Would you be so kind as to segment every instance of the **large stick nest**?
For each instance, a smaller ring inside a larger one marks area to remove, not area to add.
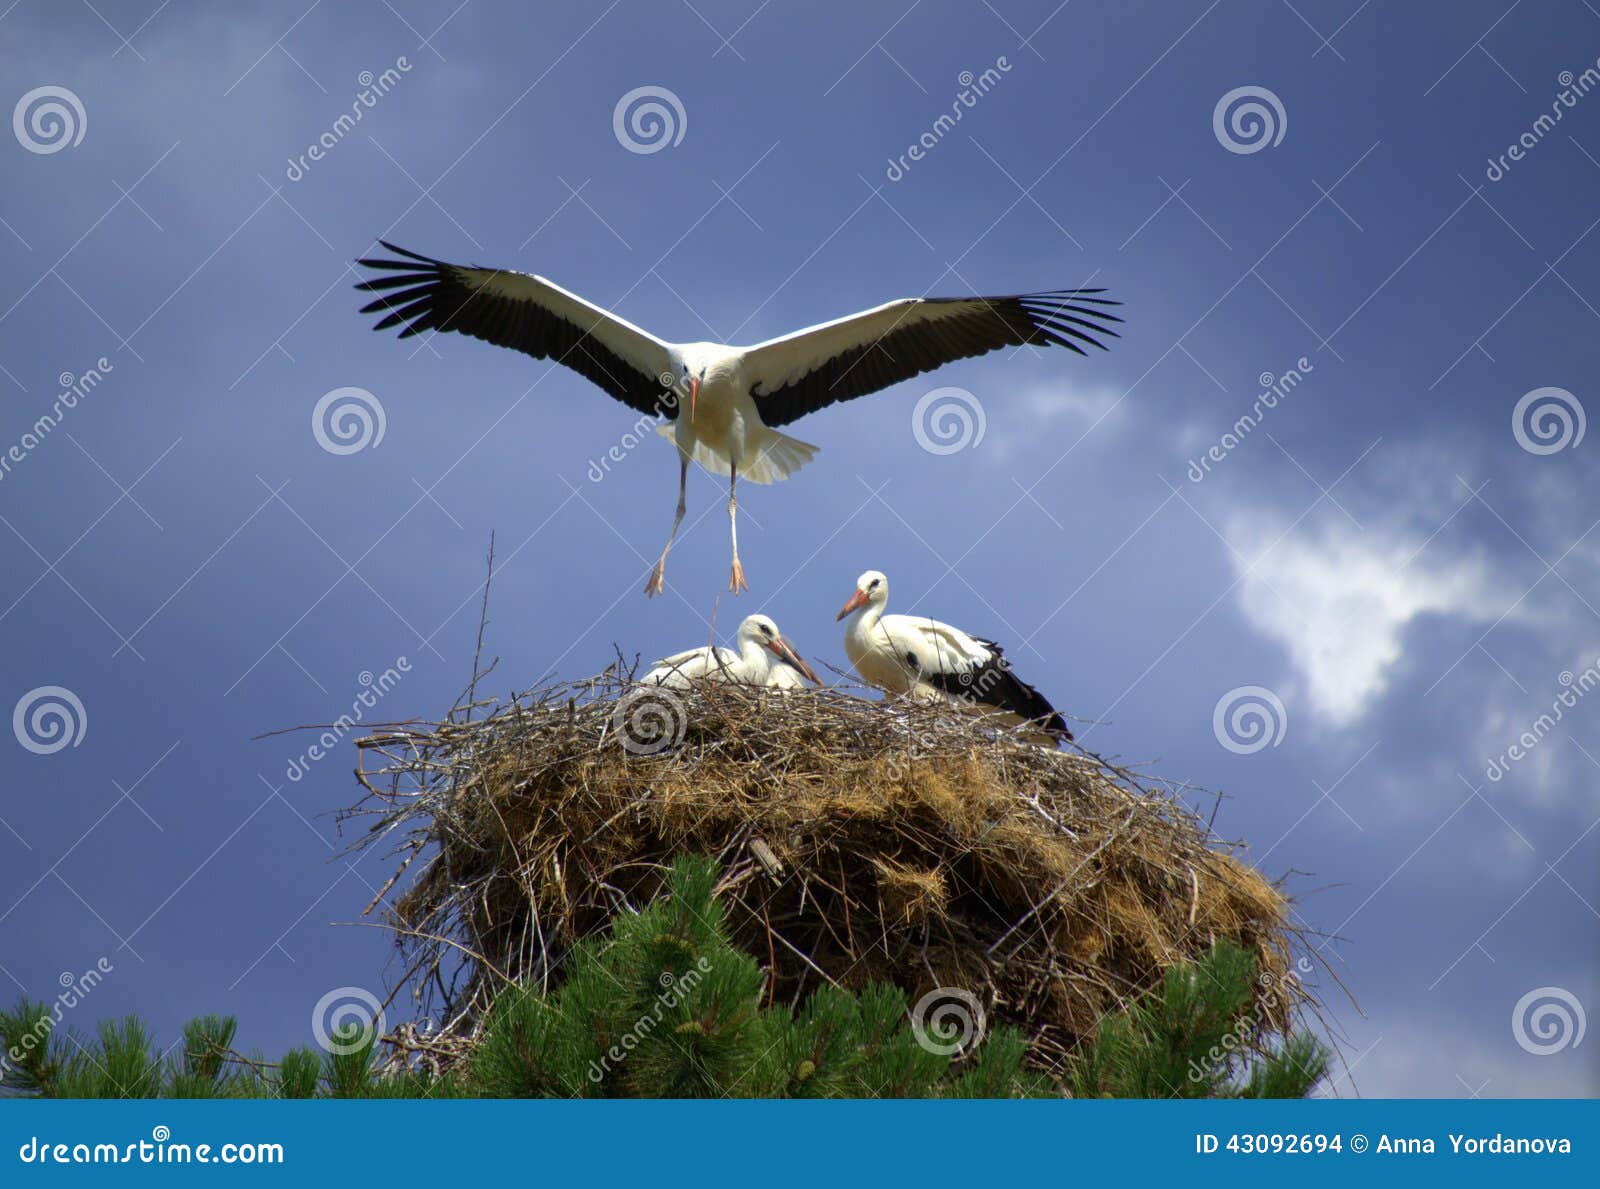
[[[357,811],[379,815],[360,847],[386,840],[422,868],[390,910],[409,984],[441,1029],[438,1052],[470,1038],[495,992],[511,980],[555,987],[570,946],[651,899],[675,855],[708,853],[725,865],[723,896],[736,942],[769,965],[772,1000],[795,1003],[824,981],[854,988],[874,979],[899,984],[914,1000],[937,987],[976,994],[992,1021],[1011,1021],[1032,1037],[1035,1059],[1052,1067],[1103,1017],[1157,984],[1165,968],[1227,937],[1256,954],[1263,975],[1253,1017],[1262,1031],[1282,1030],[1306,1000],[1290,969],[1293,933],[1284,894],[1212,836],[1172,786],[1149,781],[1088,753],[1043,750],[944,707],[871,701],[836,690],[794,694],[715,684],[682,694],[632,684],[618,666],[591,682],[537,688],[475,720],[386,726],[361,742],[359,778],[372,795]]]

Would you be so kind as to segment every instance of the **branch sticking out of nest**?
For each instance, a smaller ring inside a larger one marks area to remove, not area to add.
[[[649,900],[674,856],[691,851],[715,856],[727,872],[722,893],[738,943],[770,962],[771,998],[796,1003],[820,983],[894,982],[915,998],[936,987],[975,994],[992,1019],[1016,1023],[1033,1038],[1036,1059],[1053,1065],[1104,1016],[1156,985],[1167,967],[1226,937],[1256,954],[1262,975],[1254,1019],[1261,1032],[1282,1030],[1308,1000],[1289,966],[1294,933],[1281,892],[1217,841],[1174,791],[1086,753],[1045,751],[940,706],[872,702],[835,690],[791,694],[716,683],[683,693],[635,685],[620,664],[590,682],[539,687],[475,720],[389,726],[362,740],[359,778],[372,796],[350,813],[378,816],[360,847],[395,841],[408,863],[421,851],[426,864],[394,906],[391,924],[420,998],[454,1035],[471,1035],[489,1001],[507,979],[551,987],[572,944]]]

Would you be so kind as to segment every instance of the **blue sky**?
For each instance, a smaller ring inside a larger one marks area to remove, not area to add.
[[[346,859],[333,814],[355,799],[351,748],[286,778],[307,740],[261,732],[336,718],[403,656],[408,669],[373,714],[439,714],[469,674],[485,543],[498,534],[489,644],[504,688],[598,671],[618,648],[651,659],[763,609],[813,658],[844,666],[834,613],[866,567],[890,574],[895,603],[997,638],[1095,749],[1226,794],[1216,824],[1287,885],[1359,1010],[1315,972],[1351,1070],[1334,1089],[1371,1095],[1594,1095],[1596,1041],[1574,1044],[1577,1018],[1600,1005],[1600,693],[1584,700],[1600,662],[1599,443],[1576,432],[1600,363],[1599,102],[1580,77],[1600,59],[1600,17],[1589,4],[1214,3],[764,6],[752,0],[523,6],[485,0],[261,6],[20,1],[0,18],[7,105],[44,86],[70,91],[65,144],[26,122],[0,146],[0,457],[0,704],[61,686],[82,705],[76,746],[15,732],[0,749],[0,993],[53,998],[63,972],[114,968],[71,1022],[137,1011],[169,1038],[196,1011],[237,1013],[244,1043],[275,1050],[306,1040],[316,1001],[336,987],[385,988],[387,938],[357,922],[389,869]],[[587,474],[635,418],[573,374],[456,336],[398,342],[366,330],[350,264],[381,236],[440,258],[538,271],[668,338],[752,342],[899,296],[1104,285],[1127,302],[1125,337],[1091,359],[1026,349],[965,362],[805,420],[795,431],[823,452],[790,483],[743,493],[741,545],[752,594],[720,605],[728,548],[718,485],[697,473],[664,601],[638,593],[671,518],[675,459],[652,437],[596,482]],[[382,441],[338,455],[312,433],[318,399],[340,387],[363,388],[383,407]],[[634,153],[612,131],[618,100],[643,85],[670,90],[682,109],[678,143]],[[984,432],[951,454],[924,451],[913,429],[919,398],[952,385],[977,402]],[[1269,144],[1213,128],[1219,100],[1242,86],[1264,91]],[[889,169],[989,67],[997,79],[908,171]],[[386,68],[395,80],[317,162],[290,168]],[[1274,743],[1257,748],[1226,731],[1230,706],[1251,695],[1268,707]],[[30,446],[33,425],[93,368],[98,383]],[[1541,1039],[1541,1001],[1568,1021]],[[1527,753],[1488,771],[1528,731]]]

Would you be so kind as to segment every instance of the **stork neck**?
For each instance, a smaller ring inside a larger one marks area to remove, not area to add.
[[[765,672],[770,666],[770,653],[762,644],[752,639],[742,639],[739,644],[742,666],[748,674],[757,674]]]
[[[846,622],[846,629],[848,633],[863,635],[870,633],[878,624],[883,614],[883,605],[879,603],[869,603],[851,613]]]

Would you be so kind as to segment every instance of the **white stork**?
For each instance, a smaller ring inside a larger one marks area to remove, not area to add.
[[[999,645],[924,616],[884,615],[889,587],[885,574],[871,570],[859,576],[855,591],[835,618],[848,621],[843,645],[851,664],[865,682],[893,695],[907,695],[919,701],[942,701],[998,717],[1009,725],[1026,724],[1051,744],[1073,736],[1058,712],[1036,689],[1015,676]]]
[[[1083,345],[1105,349],[1097,335],[1116,335],[1110,324],[1122,321],[1104,308],[1120,303],[1099,296],[1101,289],[1054,290],[1013,296],[902,299],[748,347],[665,341],[537,275],[445,263],[379,241],[400,259],[362,259],[361,266],[392,273],[362,282],[357,288],[382,293],[361,312],[386,312],[374,330],[402,325],[401,339],[427,330],[455,331],[571,367],[613,397],[645,414],[671,418],[657,430],[676,444],[680,458],[679,498],[672,530],[646,584],[647,596],[662,592],[666,560],[684,515],[687,466],[692,458],[714,476],[728,475],[732,560],[729,591],[748,590],[737,552],[736,479],[765,484],[786,478],[810,460],[818,448],[775,430],[819,409],[874,392],[949,362],[1009,346],[1055,344],[1084,355]]]
[[[704,646],[679,653],[661,660],[640,680],[645,683],[682,689],[690,688],[695,681],[709,678],[788,690],[804,688],[805,680],[820,684],[816,674],[779,631],[774,621],[765,615],[755,614],[743,619],[736,635],[737,650],[720,647]]]

